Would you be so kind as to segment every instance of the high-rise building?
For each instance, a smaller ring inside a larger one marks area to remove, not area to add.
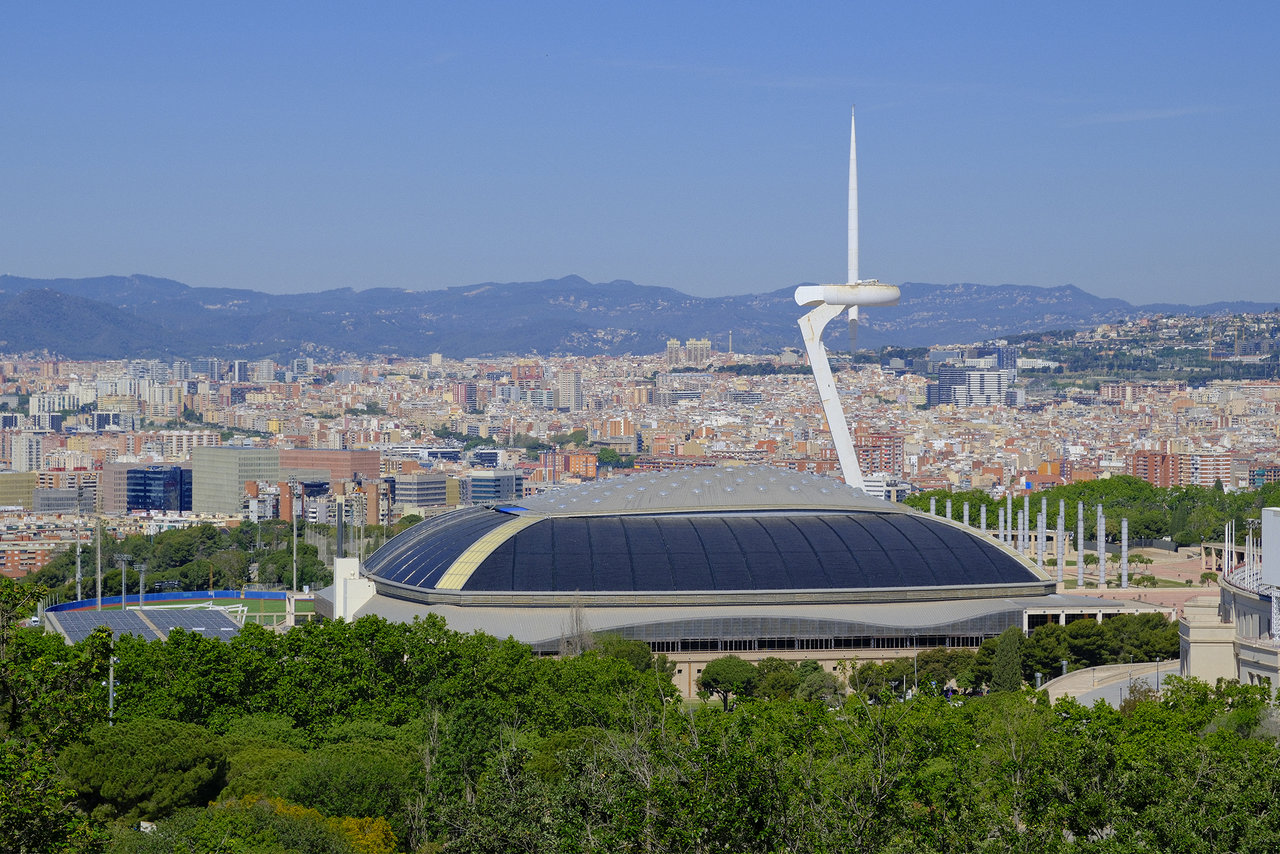
[[[96,489],[88,486],[67,486],[52,488],[37,488],[33,490],[32,501],[32,510],[37,513],[58,514],[92,514],[95,510]]]
[[[705,366],[711,360],[711,343],[709,339],[687,339],[685,347],[685,360],[688,365]]]
[[[1166,488],[1183,485],[1179,455],[1147,450],[1139,450],[1131,454],[1126,460],[1126,473],[1161,488]]]
[[[894,475],[901,475],[905,467],[905,440],[903,436],[890,433],[875,432],[861,425],[854,432],[853,440],[860,469],[865,473],[886,473]]]
[[[557,374],[556,379],[557,386],[558,408],[573,411],[581,411],[584,407],[584,402],[581,379],[581,372],[576,370],[562,370]]]
[[[251,362],[249,368],[249,372],[250,380],[254,382],[265,383],[274,381],[276,379],[275,372],[275,365],[273,361],[268,359]]]
[[[517,470],[485,470],[468,472],[464,477],[462,483],[462,496],[463,500],[479,504],[515,500],[523,497],[523,475]]]
[[[1188,467],[1187,484],[1210,488],[1219,485],[1226,487],[1232,485],[1231,469],[1234,456],[1231,452],[1200,452],[1186,455]]]
[[[456,505],[460,502],[461,494],[459,481],[455,478],[444,474],[428,473],[395,476],[392,498],[396,504],[411,508],[417,507],[424,508]]]
[[[524,398],[533,406],[550,409],[555,408],[556,402],[556,391],[552,389],[534,388],[530,388],[524,394]]]
[[[278,450],[280,468],[306,471],[327,470],[331,482],[355,481],[370,482],[378,480],[380,476],[380,453],[375,450],[283,449]]]
[[[197,359],[193,361],[192,366],[193,372],[198,375],[205,375],[211,380],[221,380],[223,372],[223,364],[221,359],[211,357],[209,358]]]
[[[515,363],[512,369],[512,380],[519,388],[529,388],[541,386],[544,376],[544,371],[542,365],[536,362],[522,360]]]
[[[279,481],[280,453],[276,448],[197,447],[192,450],[192,469],[193,475],[192,508],[195,512],[228,515],[240,515],[242,503],[246,482],[257,481],[272,483]]]
[[[960,407],[1005,405],[1009,389],[1010,373],[1003,370],[981,369],[945,364],[938,367],[936,384],[930,384],[927,390],[927,402],[929,406],[952,404]]]
[[[12,467],[15,472],[35,472],[41,468],[43,457],[43,435],[38,433],[25,432],[19,434],[13,438],[11,454]]]
[[[478,392],[477,385],[472,382],[460,382],[453,385],[453,401],[467,411],[476,411],[478,407]]]
[[[189,512],[192,508],[192,469],[188,466],[166,465],[149,465],[128,468],[126,475],[126,507],[128,511]]]
[[[0,507],[14,507],[26,509],[31,509],[34,503],[33,496],[37,483],[37,472],[1,472],[0,477]]]
[[[673,366],[681,364],[682,360],[682,351],[679,339],[672,338],[667,340],[666,351],[666,361],[669,366]]]

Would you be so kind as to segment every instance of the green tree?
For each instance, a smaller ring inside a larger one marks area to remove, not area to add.
[[[722,698],[724,712],[728,711],[731,696],[745,697],[749,695],[754,688],[758,677],[758,671],[756,667],[736,656],[730,655],[715,659],[707,663],[697,681],[698,687]]]
[[[1022,645],[1022,676],[1025,681],[1034,683],[1034,674],[1038,672],[1046,678],[1051,678],[1061,672],[1061,662],[1071,658],[1065,627],[1056,623],[1049,623],[1040,626],[1033,630]]]
[[[1066,636],[1070,654],[1069,659],[1085,667],[1091,667],[1113,662],[1110,646],[1106,631],[1099,623],[1092,619],[1085,618],[1070,622],[1066,627]]]
[[[85,811],[96,817],[153,820],[165,816],[182,807],[209,803],[224,786],[228,766],[226,755],[217,739],[204,727],[155,718],[140,718],[129,721],[118,721],[114,727],[99,725],[90,731],[83,742],[71,745],[61,756],[61,763]]]
[[[21,584],[6,576],[0,576],[0,699],[7,704],[7,729],[12,730],[21,722],[16,681],[19,677],[18,668],[14,659],[13,645],[20,628],[20,623],[33,615],[37,604],[46,593],[46,588],[37,584]]]
[[[255,797],[225,800],[206,809],[186,809],[158,823],[153,831],[145,833],[134,830],[119,832],[113,840],[112,851],[121,854],[171,854],[176,851],[191,854],[221,854],[225,852],[262,852],[266,854],[391,854],[396,850],[395,837],[384,818],[330,817],[316,810],[297,806],[276,798]]]
[[[387,819],[396,835],[403,837],[407,830],[405,804],[412,791],[415,758],[400,747],[359,741],[346,741],[314,750],[294,765],[281,787],[283,796],[291,802],[315,809],[328,816],[381,816]]]
[[[626,661],[639,673],[653,674],[662,682],[670,684],[676,670],[676,665],[664,654],[654,655],[646,642],[625,638],[613,633],[595,635],[596,652],[605,657]]]
[[[392,535],[398,534],[406,530],[423,521],[423,517],[418,514],[411,513],[403,516],[395,524],[392,528]]]
[[[1010,626],[997,639],[992,667],[991,689],[995,692],[1017,691],[1023,684],[1022,668],[1022,649],[1024,638],[1021,628],[1017,626]]]
[[[53,761],[40,747],[4,740],[0,745],[0,849],[13,854],[96,854],[103,850],[106,838],[99,825],[85,817],[71,802],[75,793],[63,782]]]
[[[842,697],[842,690],[836,674],[819,669],[807,674],[795,693],[796,699],[804,701],[817,701],[827,706],[833,706],[838,704]]]
[[[639,672],[647,672],[653,668],[653,654],[648,644],[642,641],[625,639],[621,635],[614,633],[603,633],[595,635],[595,649],[602,655],[624,661],[630,664]]]
[[[794,696],[803,679],[793,663],[776,657],[767,657],[757,665],[758,676],[755,691],[757,696],[769,699],[786,699]]]

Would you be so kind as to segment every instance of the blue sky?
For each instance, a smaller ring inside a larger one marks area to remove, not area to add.
[[[244,287],[275,292],[390,286],[416,289],[580,275],[595,282],[623,279],[705,295],[758,292],[803,282],[844,280],[848,111],[858,104],[862,274],[891,282],[1066,284],[1136,302],[1275,298],[1280,292],[1280,127],[1280,5],[1149,3],[421,3],[9,4],[0,27],[0,272],[39,277],[148,273],[200,286]]]

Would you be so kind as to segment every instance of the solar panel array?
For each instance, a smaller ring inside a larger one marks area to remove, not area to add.
[[[968,531],[919,514],[852,512],[827,514],[799,513],[640,515],[547,518],[502,542],[477,568],[462,589],[476,591],[616,591],[852,589],[1028,583],[1036,576],[993,543]],[[412,572],[403,573],[413,583]]]
[[[68,640],[73,643],[83,640],[100,626],[107,626],[116,637],[130,633],[152,641],[160,637],[135,610],[123,611],[106,611],[86,610],[50,612],[48,616],[54,618]],[[207,609],[176,610],[160,609],[146,609],[146,619],[165,635],[178,627],[207,637],[228,640],[241,629],[224,611]]]
[[[158,639],[157,634],[151,630],[134,611],[104,611],[88,610],[86,611],[62,611],[51,614],[55,619],[70,642],[75,643],[85,639],[100,626],[107,626],[112,632],[115,638],[129,633],[150,640]]]
[[[481,507],[475,507],[448,513],[423,522],[396,537],[365,562],[365,573],[391,581],[425,588],[434,587],[458,558],[482,536],[518,517],[502,512]]]
[[[191,610],[147,610],[147,617],[156,627],[167,634],[175,628],[182,628],[188,631],[198,633],[210,638],[229,639],[240,630],[240,626],[230,619],[225,612],[205,609]]]

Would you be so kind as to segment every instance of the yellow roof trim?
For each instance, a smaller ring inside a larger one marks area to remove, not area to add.
[[[477,540],[452,563],[435,586],[439,590],[461,590],[481,563],[499,546],[516,533],[542,520],[543,516],[531,515],[522,515],[492,530]]]

